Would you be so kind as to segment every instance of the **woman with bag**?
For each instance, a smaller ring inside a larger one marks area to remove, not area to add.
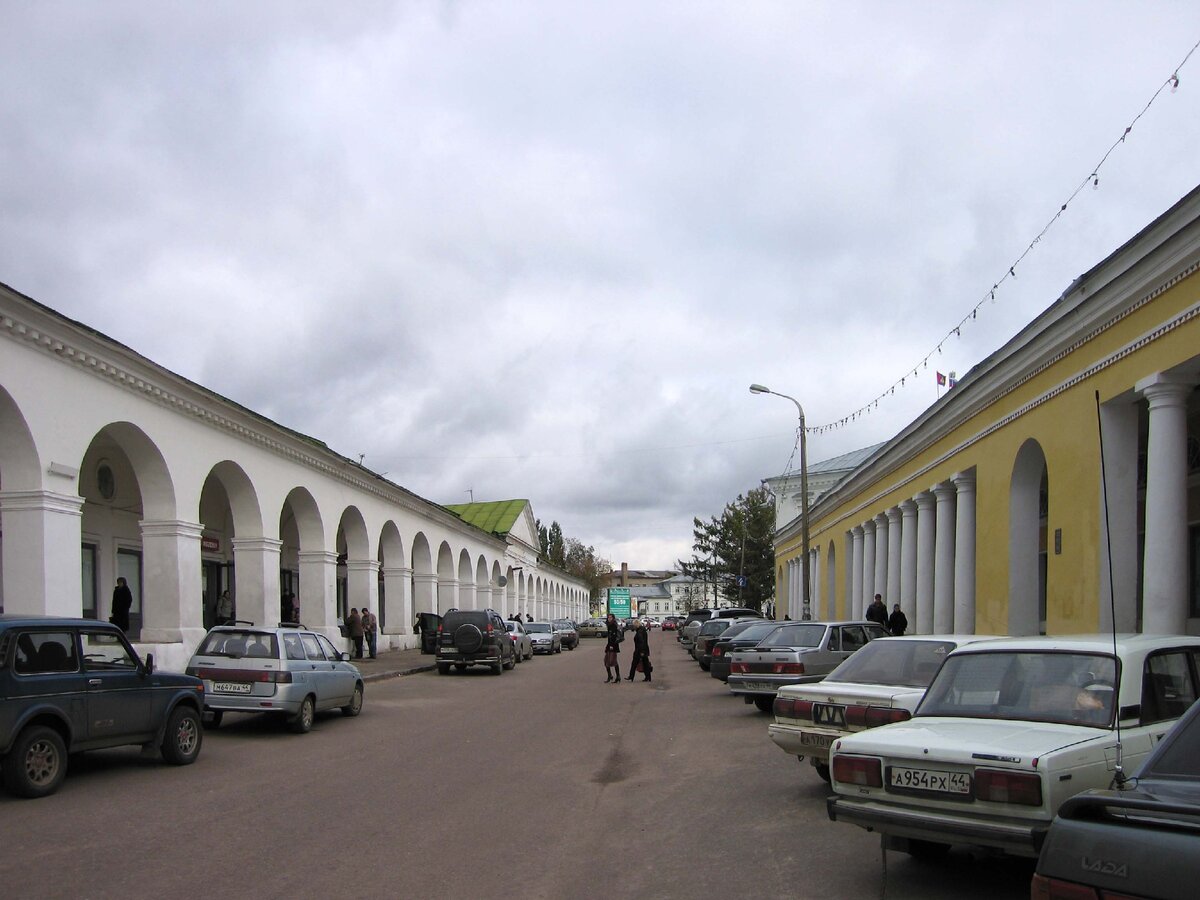
[[[604,654],[604,662],[607,675],[606,682],[620,684],[619,663],[618,656],[620,643],[622,638],[614,614],[609,613],[607,617],[607,641]]]

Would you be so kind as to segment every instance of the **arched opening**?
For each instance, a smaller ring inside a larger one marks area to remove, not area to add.
[[[289,619],[296,615],[310,627],[320,625],[331,626],[336,620],[335,612],[326,602],[326,571],[335,565],[326,549],[324,524],[317,503],[307,489],[296,486],[288,495],[281,509],[279,527],[280,550],[278,596],[278,610],[282,613],[284,601],[290,601],[292,609]],[[268,621],[276,615],[275,597],[268,595],[266,567],[247,567],[239,564],[236,573],[237,590],[243,599],[258,597],[263,622]],[[241,617],[256,620],[254,615]]]
[[[1048,573],[1047,540],[1048,492],[1048,472],[1043,450],[1037,440],[1029,439],[1019,449],[1014,462],[1010,487],[1009,520],[1009,601],[1008,632],[1014,636],[1044,634],[1046,629],[1046,593]]]
[[[455,572],[454,555],[448,543],[444,542],[439,547],[437,563],[437,584],[438,612],[443,615],[450,609],[458,606],[457,585],[455,578]]]
[[[428,540],[423,533],[419,532],[413,537],[411,564],[414,614],[425,613],[436,613],[438,609],[436,586],[436,574],[434,570],[431,548]]]
[[[378,555],[379,569],[377,612],[381,634],[389,624],[389,615],[396,619],[393,625],[404,625],[411,617],[405,607],[412,595],[406,590],[411,583],[411,573],[406,570],[403,542],[396,524],[390,520],[385,523],[380,535]]]
[[[259,502],[252,483],[242,468],[231,461],[223,461],[211,469],[202,487],[198,515],[201,526],[201,613],[204,629],[210,628],[218,622],[218,606],[222,594],[228,590],[231,605],[223,619],[237,617],[234,539],[240,537],[262,537],[263,529]]]
[[[31,433],[24,416],[8,392],[0,387],[0,613],[5,612],[5,596],[10,598],[8,611],[34,614],[47,612],[53,586],[46,583],[47,572],[42,562],[46,553],[47,511],[5,511],[5,498],[18,492],[41,490],[41,467]],[[93,616],[96,609],[96,572],[85,568],[83,574],[85,606],[89,600]],[[67,608],[78,615],[73,603]]]
[[[336,538],[336,548],[338,564],[337,591],[337,615],[344,620],[352,608],[375,607],[374,595],[377,584],[377,561],[371,553],[368,533],[362,513],[355,506],[349,506],[342,512]]]

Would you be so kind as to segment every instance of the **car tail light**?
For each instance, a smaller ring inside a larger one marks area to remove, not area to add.
[[[807,700],[789,698],[777,696],[774,703],[773,710],[774,715],[784,718],[807,719],[811,720],[812,708],[812,702]]]
[[[204,667],[188,667],[187,674],[191,674],[203,679],[212,680],[272,683],[292,683],[292,673],[288,671],[262,670],[234,670]]]
[[[1100,900],[1102,895],[1096,889],[1083,885],[1035,874],[1031,886],[1031,900]],[[1116,900],[1120,895],[1104,893],[1106,899]]]
[[[832,763],[832,773],[834,780],[843,783],[871,787],[882,787],[882,764],[878,758],[852,755],[834,755]]]
[[[1040,806],[1042,801],[1041,778],[1035,774],[1002,769],[991,769],[977,768],[975,772],[975,797],[979,800],[1033,806]]]
[[[711,655],[714,657],[718,657],[723,656],[724,651],[723,648],[718,645],[712,649]]]
[[[731,674],[749,674],[749,664],[745,662],[737,661],[731,663]]]
[[[803,663],[794,663],[786,662],[784,663],[774,663],[771,670],[773,674],[790,675],[802,675],[806,672]]]
[[[813,704],[812,701],[806,700],[798,699],[794,701],[794,717],[798,719],[806,719],[811,720]]]

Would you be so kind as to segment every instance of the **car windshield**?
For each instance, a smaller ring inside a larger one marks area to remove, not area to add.
[[[732,620],[716,619],[705,623],[701,628],[699,633],[706,636],[720,634],[726,631],[732,625]]]
[[[511,632],[518,632],[521,630],[521,626],[515,622],[507,622],[507,630]]]
[[[547,623],[528,623],[525,627],[527,632],[534,633],[550,633],[552,629],[551,625]]]
[[[751,641],[756,643],[769,634],[780,627],[777,622],[758,622],[754,623],[745,623],[732,626],[720,635],[722,640],[735,639],[739,641]]]
[[[864,684],[879,684],[920,688],[927,688],[946,657],[957,645],[952,641],[933,640],[907,641],[882,639],[872,641],[840,664],[825,680],[830,681]]]
[[[266,633],[243,630],[223,630],[209,632],[198,651],[198,655],[234,658],[252,657],[263,658],[278,658],[279,654],[276,636],[272,633]]]
[[[762,640],[757,646],[762,647],[819,647],[827,626],[820,624],[798,624],[779,626]]]
[[[1015,650],[966,653],[949,657],[934,680],[917,712],[921,716],[944,716],[1039,721],[1109,727],[1114,709],[1115,662],[1113,657],[1081,652]]]

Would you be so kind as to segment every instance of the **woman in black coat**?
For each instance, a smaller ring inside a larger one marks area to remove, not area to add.
[[[646,683],[651,681],[652,667],[649,656],[648,632],[644,623],[639,622],[634,635],[634,650],[628,677],[628,681],[633,681],[637,668],[640,662]]]
[[[607,641],[604,654],[604,662],[607,675],[606,682],[620,684],[619,663],[618,656],[620,643],[622,638],[614,614],[609,613],[607,617]]]

